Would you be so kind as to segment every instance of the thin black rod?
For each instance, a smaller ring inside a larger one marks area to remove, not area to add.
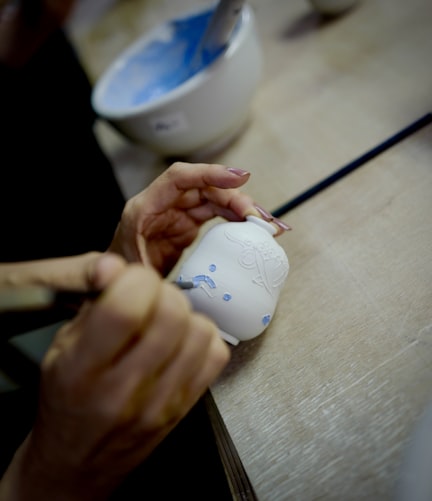
[[[344,166],[338,170],[284,204],[272,211],[272,215],[279,218],[288,212],[314,196],[328,187],[341,179],[353,171],[379,155],[406,138],[432,122],[432,112],[427,114],[401,130],[367,152]]]

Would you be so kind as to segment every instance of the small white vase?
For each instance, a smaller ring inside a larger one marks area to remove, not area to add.
[[[248,216],[244,222],[229,222],[216,225],[206,233],[193,252],[181,267],[178,281],[193,281],[195,287],[184,291],[190,300],[194,309],[207,315],[218,325],[222,337],[233,345],[256,337],[267,328],[273,317],[283,285],[288,274],[289,264],[285,251],[276,241],[274,237],[276,230],[272,225],[257,217]]]

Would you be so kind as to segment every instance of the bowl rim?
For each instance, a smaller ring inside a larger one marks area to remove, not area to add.
[[[179,85],[154,99],[135,106],[110,108],[104,101],[103,97],[107,87],[118,70],[123,67],[125,61],[140,50],[159,32],[174,21],[178,21],[200,13],[209,12],[208,8],[199,11],[195,11],[168,20],[160,24],[130,44],[115,58],[97,80],[93,88],[91,99],[92,105],[97,114],[108,119],[122,119],[135,117],[145,113],[151,112],[173,102],[201,86],[210,79],[224,61],[231,58],[243,42],[252,26],[253,14],[251,7],[246,3],[242,9],[240,26],[228,47],[211,63],[203,69]]]

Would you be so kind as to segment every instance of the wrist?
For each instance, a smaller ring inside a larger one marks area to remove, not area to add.
[[[96,482],[94,477],[86,479],[71,467],[58,461],[47,461],[47,457],[35,448],[30,434],[18,450],[0,482],[0,501],[32,501],[36,499],[62,501],[103,501],[107,499],[115,485]]]

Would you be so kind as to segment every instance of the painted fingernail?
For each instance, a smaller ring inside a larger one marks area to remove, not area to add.
[[[292,230],[292,227],[287,224],[281,220],[277,218],[274,218],[272,222],[278,226],[282,229],[286,231],[288,231]]]
[[[260,206],[258,205],[254,205],[255,208],[260,214],[263,218],[264,220],[269,221],[273,221],[274,217],[266,210]]]
[[[247,171],[242,169],[229,167],[228,166],[227,170],[232,173],[240,177],[243,177],[251,174]]]

